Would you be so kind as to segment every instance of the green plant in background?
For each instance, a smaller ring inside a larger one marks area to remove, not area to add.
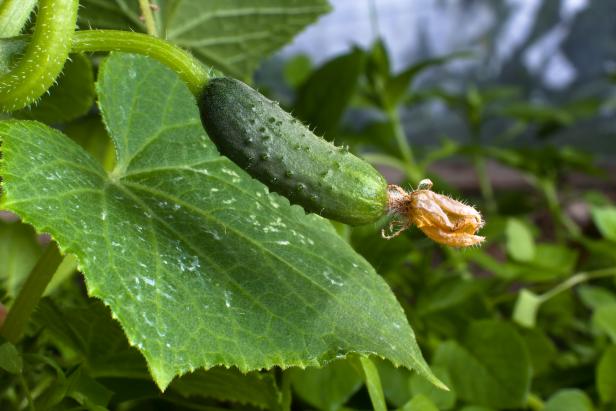
[[[467,54],[424,61],[392,75],[384,45],[378,41],[371,50],[354,50],[311,71],[298,59],[286,69],[297,96],[288,109],[327,138],[342,143],[374,164],[398,171],[402,183],[414,186],[427,175],[439,183],[430,165],[453,156],[468,158],[479,176],[488,245],[461,252],[437,246],[411,230],[389,242],[379,238],[383,222],[350,229],[305,212],[269,190],[219,153],[203,129],[194,97],[216,73],[202,64],[248,81],[259,61],[328,9],[324,1],[178,2],[112,2],[83,1],[77,17],[75,1],[40,0],[33,36],[19,36],[35,3],[6,0],[0,4],[2,90],[8,90],[3,106],[11,119],[0,122],[2,206],[23,220],[0,223],[0,273],[3,303],[8,309],[0,343],[0,409],[286,409],[293,408],[442,410],[539,409],[609,409],[616,401],[614,253],[616,208],[599,193],[585,192],[599,235],[593,235],[573,221],[564,208],[567,193],[560,181],[572,170],[599,172],[590,158],[573,149],[559,150],[551,146],[529,149],[482,144],[484,123],[495,118],[504,120],[502,139],[509,142],[523,132],[543,137],[597,111],[597,106],[576,104],[560,109],[529,106],[511,94],[480,88],[458,95],[441,90],[417,90],[412,81],[421,72]],[[409,144],[402,120],[405,107],[434,99],[445,101],[466,117],[472,139],[468,145],[446,139],[438,148],[423,151]],[[521,169],[537,192],[500,192],[485,175],[488,158]],[[147,55],[168,65],[135,54],[114,54],[102,60],[74,53],[53,87],[33,107],[15,111],[17,100],[26,105],[45,91],[10,79],[13,73],[28,75],[33,84],[51,84],[69,49],[73,52],[123,51]],[[554,229],[538,230],[529,223],[546,209]],[[351,129],[347,118],[365,110],[373,121]],[[43,247],[29,224],[57,240]],[[62,60],[48,67],[38,61],[43,52]],[[37,47],[62,36],[64,48]],[[76,17],[81,26],[115,30],[73,30]],[[147,31],[150,35],[128,32],[129,27]],[[151,36],[163,32],[170,43]],[[98,73],[95,87],[92,60]],[[43,14],[50,7],[59,14]],[[98,110],[90,109],[97,96]]]

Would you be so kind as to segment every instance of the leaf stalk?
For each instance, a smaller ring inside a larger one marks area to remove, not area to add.
[[[23,334],[25,330],[31,315],[62,260],[62,257],[56,244],[52,242],[46,249],[28,276],[20,291],[7,314],[4,324],[0,330],[0,334],[8,341],[12,343],[17,343]]]
[[[152,36],[156,37],[158,36],[158,32],[155,20],[153,14],[151,5],[149,0],[139,0],[139,2],[143,17],[145,22],[147,33]]]

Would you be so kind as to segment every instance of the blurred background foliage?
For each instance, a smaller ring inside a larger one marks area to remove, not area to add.
[[[390,181],[410,189],[427,176],[435,182],[435,189],[474,204],[486,217],[486,245],[466,250],[453,250],[436,245],[413,229],[388,242],[380,238],[380,224],[354,228],[339,226],[339,231],[388,281],[405,310],[426,358],[451,391],[439,391],[417,376],[382,361],[377,363],[387,408],[409,410],[616,410],[616,87],[616,3],[609,1],[571,0],[446,1],[440,0],[331,0],[332,10],[274,56],[263,59],[328,8],[323,3],[290,30],[256,22],[256,29],[279,37],[255,51],[245,44],[232,53],[214,51],[192,37],[211,35],[206,29],[190,34],[162,8],[159,16],[171,39],[193,50],[205,62],[254,84],[329,140],[347,146],[380,169]],[[41,404],[86,409],[367,409],[372,407],[369,392],[354,360],[338,361],[322,369],[290,369],[242,375],[232,370],[216,369],[179,378],[164,395],[157,392],[138,353],[128,346],[119,328],[100,304],[87,301],[75,267],[68,265],[54,283],[28,337],[29,353],[19,360],[7,345],[0,345],[0,395],[4,395],[0,407],[24,407],[17,400],[23,381],[9,376],[21,372],[21,360],[34,365],[38,374],[26,376]],[[70,77],[84,93],[75,113],[58,118],[41,103],[43,114],[33,111],[19,115],[57,123],[111,170],[114,156],[92,100],[92,66],[77,58],[70,68],[87,74]],[[8,214],[0,225],[0,269],[3,302],[10,301],[47,241]],[[82,26],[142,29],[136,4],[120,1],[106,3],[88,0],[81,12]],[[50,93],[50,108],[69,97]]]

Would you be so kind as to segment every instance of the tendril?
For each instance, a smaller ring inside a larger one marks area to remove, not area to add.
[[[0,77],[0,111],[10,112],[23,108],[33,103],[49,89],[62,70],[71,48],[72,38],[76,25],[78,4],[78,0],[40,0],[38,10],[34,32],[24,54],[17,64],[8,72]]]

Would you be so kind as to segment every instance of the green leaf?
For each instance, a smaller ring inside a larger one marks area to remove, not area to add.
[[[141,12],[139,8],[139,3],[134,1],[118,0],[109,1],[93,0],[81,0],[78,21],[79,25],[82,29],[95,28],[106,28],[124,30],[138,30],[145,31],[145,25],[139,18]],[[157,1],[157,5],[163,2]]]
[[[584,392],[578,389],[562,389],[550,397],[545,406],[544,411],[593,411],[594,409],[592,402]]]
[[[64,66],[63,70],[56,83],[36,104],[12,114],[17,118],[38,120],[49,124],[64,123],[84,115],[92,108],[95,96],[94,83],[92,64],[88,58],[79,54],[73,54]]]
[[[274,376],[270,373],[252,372],[244,375],[234,368],[228,369],[217,367],[206,371],[200,370],[183,376],[172,383],[170,388],[186,397],[198,396],[212,398],[223,401],[228,401],[243,404],[249,404],[262,409],[275,410],[281,408],[282,395],[277,386]]]
[[[200,0],[160,0],[156,2],[160,6],[158,31],[168,40],[182,47],[190,50],[202,61],[230,75],[244,79],[249,79],[261,60],[288,42],[308,25],[330,9],[326,0],[224,0],[204,1]],[[116,0],[115,4],[98,0],[86,0],[84,9],[80,11],[80,20],[83,26],[90,25],[97,27],[120,28],[132,28],[143,32],[145,26],[139,20],[140,11],[136,2],[127,2],[123,0]]]
[[[355,50],[347,54],[340,56],[329,61],[312,73],[299,89],[293,112],[298,118],[315,128],[316,133],[332,137],[339,124],[341,118],[348,105],[350,100],[354,93],[363,68],[364,54],[361,50]]]
[[[582,302],[590,309],[594,310],[604,305],[612,304],[616,304],[616,294],[603,287],[588,285],[582,285],[577,287],[577,291]]]
[[[612,206],[592,206],[591,209],[591,214],[594,222],[597,227],[601,233],[603,237],[612,241],[616,241],[616,207]]]
[[[169,40],[181,46],[190,48],[197,57],[219,69],[228,73],[247,78],[257,66],[261,59],[285,44],[322,14],[330,10],[327,0],[254,0],[247,2],[240,0],[228,0],[204,2],[200,0],[176,0],[165,15],[163,31]]]
[[[508,254],[514,259],[518,261],[531,261],[535,254],[535,245],[533,235],[527,226],[518,219],[511,218],[507,220],[506,231],[506,235],[507,241],[506,245]]]
[[[0,368],[8,372],[13,374],[17,374],[21,373],[23,365],[21,355],[13,344],[5,341],[0,341]]]
[[[333,229],[327,221],[289,205],[287,200],[268,191],[225,157],[220,156],[202,128],[194,98],[178,77],[164,66],[143,56],[113,54],[100,69],[98,86],[101,112],[117,150],[117,167],[108,174],[82,148],[61,133],[36,122],[8,121],[0,123],[3,158],[0,173],[4,179],[2,206],[13,211],[41,231],[50,232],[64,251],[77,255],[90,295],[103,299],[123,327],[130,343],[141,351],[157,384],[164,389],[174,377],[200,367],[236,366],[243,372],[276,366],[317,366],[352,353],[376,355],[417,371],[438,384],[420,353],[403,311],[387,284]]]
[[[611,304],[607,304],[600,307],[594,311],[592,319],[594,325],[596,326],[610,337],[613,342],[616,343],[616,302]]]
[[[529,272],[522,275],[522,278],[532,281],[544,281],[551,280],[555,278],[564,277],[572,274],[578,259],[578,252],[570,247],[560,244],[541,243],[535,246],[535,256],[533,260],[529,265]]]
[[[439,408],[426,396],[422,394],[418,394],[411,400],[400,409],[402,411],[439,411]]]
[[[331,411],[339,409],[362,386],[362,378],[355,368],[351,365],[349,360],[333,362],[322,368],[317,368],[311,367],[304,370],[296,369],[290,369],[284,373],[288,373],[294,392],[303,400],[312,406],[324,411]]]
[[[531,328],[535,326],[538,310],[544,300],[538,295],[527,289],[522,289],[519,293],[514,308],[512,318],[514,321],[523,326]]]
[[[293,87],[298,87],[309,77],[312,70],[312,62],[308,56],[304,54],[299,54],[290,58],[285,62],[283,70],[283,75],[286,83]]]
[[[524,330],[522,335],[525,341],[531,359],[534,377],[550,370],[550,366],[552,365],[552,361],[556,358],[558,351],[551,339],[542,331],[536,328],[534,329]]]
[[[534,256],[531,261],[515,263],[510,265],[513,277],[517,279],[534,282],[545,281],[551,281],[555,279],[566,277],[572,274],[576,266],[579,254],[577,250],[562,244],[544,243],[534,245]],[[506,267],[501,267],[502,271]],[[501,262],[500,265],[504,266]]]
[[[616,345],[613,345],[608,348],[602,356],[598,364],[596,372],[596,382],[597,390],[601,399],[601,401],[606,403],[611,402],[616,403]]]
[[[388,107],[395,107],[401,102],[408,91],[414,79],[425,70],[448,63],[455,59],[469,57],[470,55],[464,52],[455,53],[441,57],[421,60],[420,62],[411,65],[399,73],[389,78],[386,83],[384,92]]]
[[[447,391],[439,389],[420,377],[416,373],[411,378],[410,384],[411,392],[416,396],[421,394],[430,399],[439,410],[448,410],[453,408],[456,402],[456,394],[453,390]],[[434,373],[443,383],[451,387],[451,379],[447,370],[448,369],[436,366],[432,368]]]
[[[147,378],[147,369],[143,358],[135,348],[129,346],[125,336],[117,322],[113,321],[108,308],[103,306],[99,301],[91,300],[86,304],[60,306],[48,299],[40,301],[34,316],[34,320],[38,326],[44,327],[48,335],[57,346],[59,350],[77,354],[79,359],[84,362],[93,377],[120,377]]]
[[[458,397],[475,404],[498,408],[511,408],[520,407],[525,404],[530,385],[531,367],[529,356],[523,340],[513,327],[505,323],[489,320],[485,320],[472,323],[462,346],[454,341],[445,342],[438,347],[434,357],[434,364],[446,368],[451,378],[451,385]]]
[[[377,366],[382,383],[383,391],[387,402],[397,407],[401,407],[407,403],[412,397],[410,383],[412,375],[417,376],[418,379],[425,381],[426,380],[416,374],[412,374],[409,370],[402,368],[397,368],[386,361],[375,361]],[[427,384],[433,387],[433,385],[428,382]],[[443,390],[436,389],[438,391],[443,392]]]
[[[1,286],[7,293],[10,297],[15,298],[23,282],[38,260],[43,251],[38,243],[36,234],[32,227],[20,222],[13,222],[11,223],[0,220],[0,265],[0,278]]]
[[[436,283],[418,297],[417,310],[418,314],[425,315],[452,309],[455,311],[462,305],[472,299],[477,299],[479,292],[478,284],[474,281],[456,278],[447,278]]]
[[[67,396],[74,399],[80,404],[85,406],[88,410],[97,411],[103,411],[107,410],[107,406],[114,393],[92,378],[81,367],[78,368],[67,377]]]

